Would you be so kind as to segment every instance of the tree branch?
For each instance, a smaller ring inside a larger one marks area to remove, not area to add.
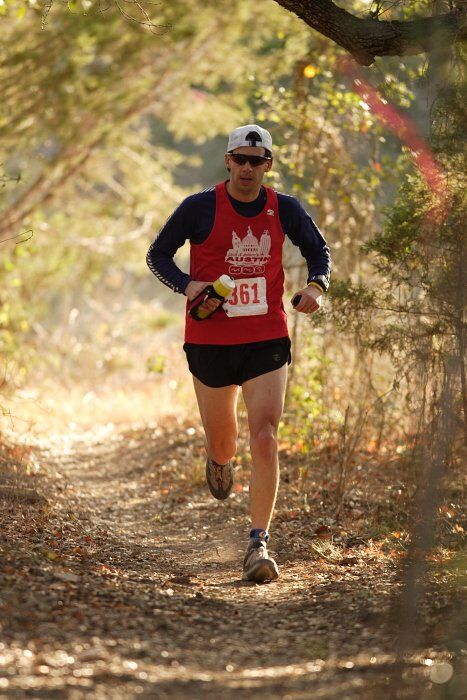
[[[309,26],[347,50],[360,65],[371,65],[377,56],[394,55],[410,55],[428,52],[441,43],[451,44],[467,36],[464,12],[459,11],[446,14],[407,21],[381,21],[372,17],[361,18],[351,14],[330,0],[275,0],[278,4],[297,15]]]

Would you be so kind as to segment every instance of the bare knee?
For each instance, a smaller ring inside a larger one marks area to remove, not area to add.
[[[250,441],[251,448],[262,457],[266,459],[272,459],[275,455],[277,451],[277,426],[272,423],[268,422],[255,431],[251,432]]]
[[[235,456],[237,448],[237,439],[233,436],[220,436],[218,437],[208,438],[207,443],[207,447],[210,458],[220,464],[225,464]]]

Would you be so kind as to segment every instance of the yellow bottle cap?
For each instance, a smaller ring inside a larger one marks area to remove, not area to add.
[[[224,297],[228,297],[235,288],[235,282],[229,276],[224,274],[219,277],[218,279],[213,282],[213,287],[217,294]]]

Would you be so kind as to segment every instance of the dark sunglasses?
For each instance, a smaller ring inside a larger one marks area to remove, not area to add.
[[[249,162],[252,167],[257,167],[273,159],[270,158],[253,155],[238,154],[232,153],[228,153],[229,157],[238,165],[242,166]]]

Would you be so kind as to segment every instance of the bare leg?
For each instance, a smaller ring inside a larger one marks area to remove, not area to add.
[[[287,373],[287,364],[283,367],[255,378],[244,383],[242,387],[243,396],[247,410],[250,434],[250,449],[253,463],[250,481],[250,505],[252,528],[268,529],[271,520],[277,493],[279,478],[279,471],[277,441],[277,431],[284,403]]]
[[[238,386],[234,385],[217,388],[208,387],[195,377],[193,377],[194,386],[206,438],[206,449],[209,457],[219,464],[225,464],[236,454],[238,430],[236,412],[236,408],[238,392]]]

